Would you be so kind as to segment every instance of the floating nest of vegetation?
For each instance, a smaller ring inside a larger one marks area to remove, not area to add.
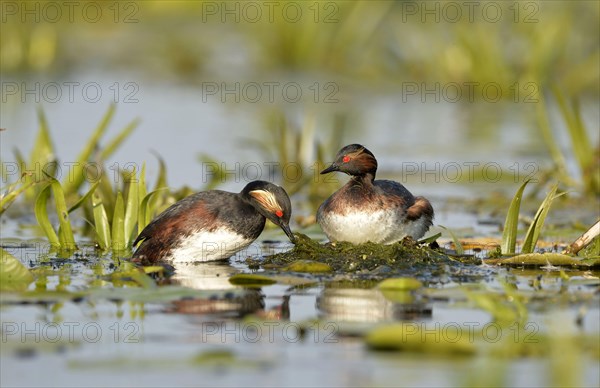
[[[260,259],[248,258],[245,263],[252,269],[263,269],[268,271],[285,272],[301,272],[306,273],[366,275],[370,277],[390,277],[398,274],[415,276],[423,278],[437,278],[444,275],[454,277],[463,275],[470,277],[476,273],[479,280],[485,275],[479,267],[481,260],[472,256],[466,257],[451,257],[435,244],[427,245],[419,244],[410,238],[406,238],[400,242],[388,245],[372,243],[366,243],[357,245],[345,242],[330,242],[322,244],[302,234],[296,233],[297,240],[295,246],[289,251],[268,256]]]

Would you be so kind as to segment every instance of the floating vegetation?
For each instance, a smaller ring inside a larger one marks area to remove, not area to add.
[[[594,258],[584,259],[560,253],[529,253],[527,254],[522,254],[510,257],[489,259],[485,260],[486,264],[502,265],[515,266],[534,267],[549,266],[547,265],[577,268],[600,268],[600,258]]]
[[[0,291],[24,291],[34,280],[33,276],[29,270],[18,260],[13,256],[0,247]]]
[[[471,355],[476,352],[476,348],[472,341],[469,340],[469,336],[467,332],[463,332],[460,327],[447,327],[443,329],[432,329],[430,328],[425,331],[423,326],[416,323],[400,323],[378,327],[368,333],[365,340],[368,347],[374,350],[390,350],[430,354],[441,356]]]
[[[537,115],[538,127],[552,159],[554,167],[550,175],[573,186],[580,188],[584,192],[595,196],[600,195],[600,176],[598,172],[600,168],[600,146],[594,148],[581,114],[579,101],[575,98],[568,99],[559,88],[553,87],[552,92],[567,130],[568,135],[571,141],[571,154],[564,153],[562,142],[552,132],[549,117],[549,111],[543,95],[539,104],[536,111]],[[580,180],[568,173],[566,159],[575,159],[579,168]]]
[[[330,272],[333,270],[331,266],[325,263],[309,260],[297,260],[280,269],[283,271],[297,272],[306,273],[325,273]]]
[[[408,239],[398,243],[387,245],[368,243],[357,245],[345,242],[326,243],[322,244],[302,234],[296,233],[297,241],[292,250],[259,259],[249,258],[246,261],[250,268],[263,268],[275,274],[282,272],[307,272],[323,277],[331,278],[348,275],[354,280],[365,277],[369,278],[382,279],[407,274],[425,279],[429,281],[437,281],[442,277],[450,276],[460,281],[480,280],[486,276],[487,270],[479,267],[481,260],[471,256],[456,258],[449,256],[440,249],[434,249],[427,246],[421,246],[412,240]]]
[[[389,278],[379,283],[377,287],[383,290],[399,290],[406,291],[415,290],[423,287],[423,283],[418,280],[413,278]]]
[[[556,194],[559,184],[555,184],[550,190],[541,204],[538,209],[533,220],[528,229],[521,249],[521,253],[532,253],[534,250],[541,233],[542,228],[552,203],[554,199],[565,193]],[[511,202],[506,218],[502,241],[502,253],[507,254],[514,254],[517,240],[518,225],[521,199],[525,188],[529,181],[525,181],[517,191]]]

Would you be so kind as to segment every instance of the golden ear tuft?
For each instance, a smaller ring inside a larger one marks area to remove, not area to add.
[[[249,192],[249,196],[250,195],[264,208],[273,213],[283,210],[278,203],[276,198],[274,194],[268,191],[262,190],[254,190]]]

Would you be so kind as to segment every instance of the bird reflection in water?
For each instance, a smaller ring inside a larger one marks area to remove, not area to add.
[[[247,315],[252,314],[262,319],[279,320],[289,319],[289,297],[283,297],[280,303],[265,310],[265,296],[260,288],[246,288],[239,292],[239,288],[229,283],[229,277],[239,272],[227,263],[216,262],[212,263],[205,262],[196,264],[183,264],[175,266],[175,273],[170,280],[170,283],[201,290],[221,291],[210,298],[184,298],[173,302],[169,312],[182,314],[201,315],[209,315],[221,318],[241,318]],[[228,290],[232,292],[222,292]]]
[[[408,291],[384,291],[376,289],[329,288],[325,288],[316,300],[317,308],[322,318],[327,320],[351,322],[379,322],[431,318],[432,308],[415,295]]]

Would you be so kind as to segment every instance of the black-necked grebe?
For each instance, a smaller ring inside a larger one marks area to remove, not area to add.
[[[415,239],[421,238],[431,226],[434,212],[430,203],[425,197],[415,197],[400,183],[388,180],[375,180],[377,162],[373,154],[361,144],[351,144],[340,150],[331,166],[323,170],[321,174],[337,171],[343,172],[351,176],[350,181],[326,200],[319,208],[317,214],[317,221],[327,236],[332,241],[345,241],[357,244],[369,241],[377,243],[390,244],[409,236]]]
[[[210,261],[226,259],[251,244],[263,231],[266,219],[270,220],[281,228],[293,243],[295,239],[289,227],[291,212],[291,205],[289,197],[283,188],[265,181],[252,181],[239,194],[218,190],[200,192],[187,197],[174,204],[158,216],[146,226],[134,242],[134,246],[141,242],[133,256],[133,261],[146,264],[164,261],[173,263]]]

